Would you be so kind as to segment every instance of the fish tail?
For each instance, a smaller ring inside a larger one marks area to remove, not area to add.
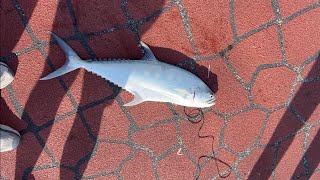
[[[66,61],[64,65],[58,69],[46,76],[40,79],[41,80],[46,80],[54,78],[65,74],[81,67],[83,67],[82,66],[84,62],[68,44],[59,37],[53,33],[51,32],[49,32],[57,42],[64,52],[66,57]]]

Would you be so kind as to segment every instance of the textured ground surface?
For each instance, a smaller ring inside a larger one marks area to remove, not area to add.
[[[64,55],[46,32],[53,31],[66,40],[82,58],[101,58],[120,57],[134,59],[142,57],[141,49],[137,45],[140,39],[149,44],[157,57],[165,62],[178,65],[197,73],[217,94],[217,104],[211,109],[205,109],[205,122],[199,134],[214,136],[214,155],[231,166],[230,174],[226,179],[320,179],[319,163],[320,135],[320,59],[319,55],[320,39],[320,4],[318,0],[263,0],[227,1],[157,0],[79,1],[65,0],[57,1],[33,0],[28,1],[8,0],[1,2],[1,61],[8,63],[16,74],[14,82],[1,92],[1,123],[21,131],[22,141],[17,150],[1,153],[0,179],[81,179],[195,179],[198,157],[211,153],[211,138],[198,138],[199,124],[192,124],[187,120],[182,107],[161,103],[145,103],[129,108],[121,106],[132,99],[131,95],[110,85],[100,78],[81,69],[53,80],[43,81],[38,80],[62,65],[65,61]],[[219,178],[215,162],[201,159],[200,179]],[[228,166],[218,162],[221,173],[228,170]]]

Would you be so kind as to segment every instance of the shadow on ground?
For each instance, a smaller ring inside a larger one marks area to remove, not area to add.
[[[279,144],[273,144],[280,139],[279,138],[283,137],[284,132],[292,131],[290,133],[294,134],[303,127],[304,123],[295,120],[293,113],[294,111],[298,113],[303,119],[306,123],[310,119],[312,114],[316,109],[320,102],[320,84],[318,80],[313,82],[303,83],[295,95],[290,104],[289,107],[281,119],[268,143],[273,148],[280,149],[277,154],[277,158],[273,165],[275,169],[289,148],[293,141],[295,137],[292,137],[284,142]],[[319,140],[320,132],[319,130],[310,145],[300,162],[297,166],[295,171],[292,175],[292,179],[295,175],[296,176],[301,174],[300,169],[307,168],[306,173],[306,177],[310,179],[310,177],[317,167],[320,161],[319,150]],[[270,165],[270,154],[268,148],[266,148],[254,166],[248,179],[269,179],[272,174],[272,165]],[[318,74],[319,69],[320,65],[320,56],[318,56],[311,70],[305,79],[310,79],[315,78],[312,74]],[[312,159],[312,161],[305,161],[304,158]]]
[[[21,131],[23,143],[28,145],[32,152],[28,154],[25,148],[18,148],[16,152],[16,162],[15,177],[34,178],[33,173],[36,164],[44,151],[50,156],[53,167],[60,168],[60,178],[65,179],[73,178],[81,179],[91,157],[96,151],[101,121],[109,121],[113,119],[104,117],[103,110],[114,103],[114,98],[119,95],[120,89],[107,83],[103,80],[87,72],[77,70],[56,79],[45,81],[38,81],[33,88],[21,113],[19,109],[21,104],[15,102],[15,107],[27,127]],[[137,45],[141,37],[149,28],[156,19],[144,24],[144,29],[139,29],[139,24],[131,24],[133,19],[128,10],[128,4],[124,3],[115,5],[111,2],[101,1],[98,6],[93,3],[80,8],[78,4],[74,5],[71,1],[59,1],[58,9],[51,30],[61,37],[60,33],[67,34],[82,46],[75,46],[75,50],[82,58],[108,58],[125,56],[126,58],[143,57]],[[33,44],[38,44],[34,40],[37,34],[31,31],[32,27],[28,23],[38,1],[30,1],[27,6],[20,8],[21,4],[16,0],[4,5],[16,8],[10,10],[14,15],[6,14],[15,18],[17,11],[21,19],[13,19],[12,24],[20,24],[16,21],[22,21],[23,26],[12,27],[7,25],[3,27],[9,39],[5,39],[6,43],[3,49],[1,56],[11,55],[16,57],[7,62],[15,73],[19,65],[18,60],[13,51],[27,26],[29,35],[33,36]],[[74,111],[60,118],[67,118],[66,122],[71,122],[70,130],[65,126],[58,126],[65,135],[57,139],[55,143],[62,146],[62,152],[51,151],[52,146],[48,141],[54,123],[59,121],[58,115],[64,101],[71,101],[68,105],[73,106]],[[59,54],[57,58],[57,45],[49,47],[47,64],[42,73],[42,77],[64,64],[65,60],[62,50],[58,50]],[[190,58],[176,51],[165,48],[151,47],[158,59],[168,63],[174,64]],[[199,77],[203,79],[215,93],[218,89],[217,76],[210,72],[207,79],[208,70],[206,67],[198,66],[195,69]],[[110,24],[120,25],[127,22],[125,30],[107,37],[100,38],[101,33],[104,34],[103,28]],[[10,122],[1,118],[1,122],[16,128],[21,120],[17,117],[7,108],[1,108],[2,117],[10,118]],[[93,27],[84,27],[93,23],[86,18],[93,12],[105,18],[91,19],[102,31],[96,36],[88,30]],[[137,16],[144,17],[150,14],[145,8],[137,7],[144,2],[139,0],[130,5]],[[89,123],[84,111],[102,104],[103,108],[95,108],[95,118],[94,122]],[[159,11],[164,5],[164,0],[152,2],[152,8]],[[72,20],[73,30],[66,30],[62,25],[66,23],[66,15]],[[15,96],[13,86],[8,86],[8,91],[14,102],[20,101]],[[75,84],[79,88],[80,96],[74,95],[74,90],[69,88]],[[110,8],[118,6],[121,18],[112,12],[116,9]],[[90,40],[83,36],[84,31],[91,35]],[[1,98],[1,107],[6,107],[5,101]],[[111,48],[112,42],[116,42],[116,50]],[[99,99],[91,98],[94,94],[99,94]],[[40,146],[30,143],[36,141]],[[101,43],[110,41],[109,45]],[[90,124],[95,123],[94,129]],[[102,47],[96,49],[97,44]]]

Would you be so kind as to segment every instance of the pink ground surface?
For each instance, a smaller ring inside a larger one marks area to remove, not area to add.
[[[197,0],[105,1],[101,0],[87,1],[26,1],[1,1],[1,61],[7,63],[15,73],[15,81],[1,92],[0,123],[8,125],[18,130],[22,135],[21,143],[16,150],[0,153],[0,179],[179,179],[196,179],[199,156],[212,154],[212,138],[199,138],[198,133],[201,123],[194,124],[187,119],[182,107],[164,103],[147,102],[129,108],[122,105],[132,99],[132,95],[113,86],[102,79],[84,70],[78,70],[47,82],[38,80],[60,66],[65,62],[64,54],[46,32],[53,31],[68,42],[82,58],[121,58],[136,59],[143,56],[137,43],[141,40],[150,45],[157,58],[164,62],[181,66],[195,73],[212,88],[217,97],[216,105],[204,111],[204,124],[200,131],[200,136],[213,136],[214,156],[224,162],[200,159],[200,179],[219,178],[218,166],[221,173],[229,173],[228,179],[320,179],[320,129],[320,80],[320,3],[316,0],[277,0],[213,1]]]

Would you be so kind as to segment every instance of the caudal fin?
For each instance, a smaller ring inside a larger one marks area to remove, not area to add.
[[[39,80],[46,80],[54,78],[62,75],[72,71],[81,67],[82,67],[83,62],[81,59],[69,45],[59,37],[53,33],[51,32],[49,32],[57,42],[64,52],[66,57],[66,61],[64,65],[55,71],[44,77]]]

